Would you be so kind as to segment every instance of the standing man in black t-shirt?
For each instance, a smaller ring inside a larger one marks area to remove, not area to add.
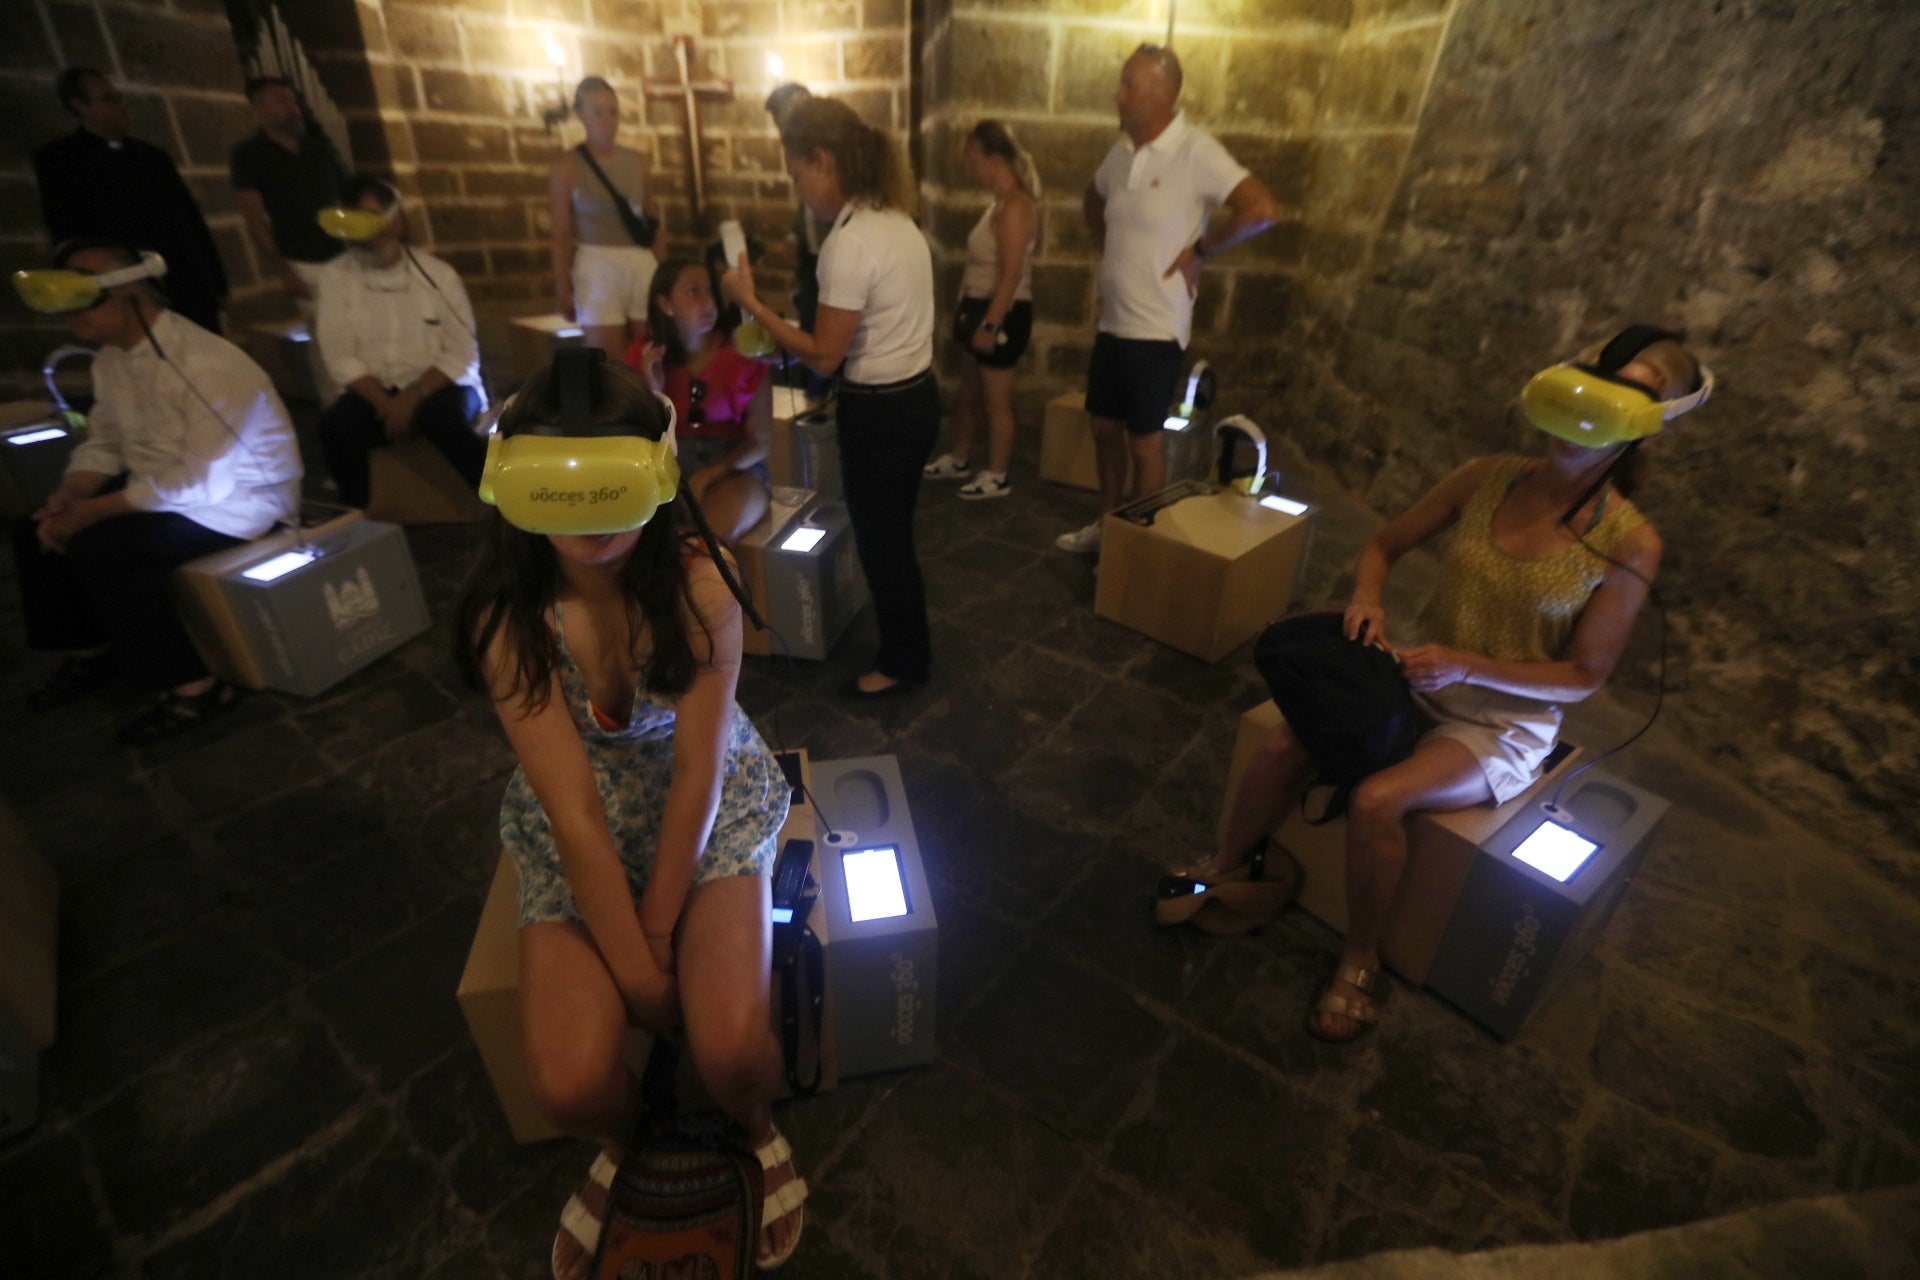
[[[320,209],[341,204],[347,173],[325,132],[312,125],[289,80],[275,76],[251,78],[244,87],[259,130],[234,146],[230,156],[230,175],[247,228],[266,271],[274,275],[310,321],[313,313],[313,290],[321,267],[340,253],[342,244],[321,230],[315,217]]]
[[[76,65],[61,71],[54,86],[63,107],[79,121],[75,131],[35,150],[33,162],[47,232],[53,245],[84,238],[158,252],[167,264],[164,288],[170,309],[213,333],[220,333],[219,305],[228,292],[225,271],[201,211],[167,152],[127,135],[132,122],[121,90],[97,70]]]

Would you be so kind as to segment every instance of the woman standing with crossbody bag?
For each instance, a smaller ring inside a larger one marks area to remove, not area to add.
[[[656,213],[646,205],[646,165],[636,150],[618,145],[619,109],[618,97],[604,78],[583,78],[575,92],[574,108],[586,131],[586,141],[558,158],[550,173],[549,196],[556,311],[585,328],[588,340],[618,360],[645,321],[648,289],[658,264],[652,249],[661,228]]]

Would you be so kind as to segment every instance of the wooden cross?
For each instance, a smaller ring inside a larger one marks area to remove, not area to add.
[[[693,219],[698,222],[703,215],[705,198],[698,101],[702,97],[721,102],[733,101],[733,85],[730,80],[694,81],[692,77],[694,39],[688,35],[675,35],[673,41],[678,77],[678,83],[644,86],[644,95],[649,98],[680,99],[684,102],[687,121],[686,131],[690,171]]]

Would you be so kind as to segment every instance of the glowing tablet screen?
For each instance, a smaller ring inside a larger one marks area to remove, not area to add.
[[[250,580],[264,583],[273,581],[311,562],[318,557],[318,551],[313,549],[299,549],[286,552],[255,565],[243,571],[242,576]]]
[[[1276,495],[1270,495],[1260,499],[1260,506],[1290,515],[1296,516],[1304,514],[1308,508],[1307,504],[1299,502]]]
[[[62,438],[68,434],[65,429],[54,427],[22,432],[7,436],[8,443],[21,446]]]
[[[850,920],[858,922],[903,916],[908,912],[897,847],[887,846],[845,853],[842,858],[842,869],[847,890]]]
[[[1547,820],[1514,849],[1513,856],[1563,884],[1601,847],[1566,827]]]
[[[1169,416],[1164,421],[1163,426],[1165,430],[1175,432],[1184,432],[1190,424],[1190,419],[1179,416]]]
[[[780,550],[787,551],[811,552],[826,535],[826,530],[818,527],[803,527],[793,531],[780,545]]]
[[[789,907],[776,907],[771,908],[771,921],[775,924],[791,924],[793,916],[793,910]]]
[[[554,337],[562,339],[569,339],[583,336],[583,329],[575,327],[565,327],[554,330]]]

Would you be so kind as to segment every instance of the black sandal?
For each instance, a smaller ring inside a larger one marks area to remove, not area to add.
[[[1157,922],[1167,926],[1189,923],[1214,936],[1229,936],[1258,930],[1273,920],[1296,899],[1305,874],[1292,855],[1276,847],[1271,848],[1278,862],[1270,879],[1267,846],[1256,847],[1243,862],[1221,877],[1164,876],[1157,882],[1154,909]]]
[[[198,695],[185,695],[169,692],[156,705],[121,727],[116,734],[120,741],[133,745],[150,745],[181,734],[213,720],[239,704],[240,691],[224,681],[217,680],[210,689]]]

